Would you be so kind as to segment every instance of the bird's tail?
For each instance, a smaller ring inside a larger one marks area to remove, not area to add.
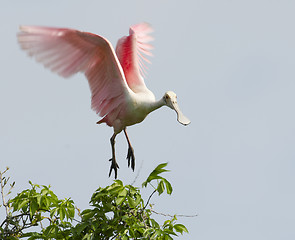
[[[106,116],[104,117],[100,120],[97,122],[95,123],[98,124],[104,123],[108,124],[107,117]]]
[[[100,124],[106,122],[105,119],[106,118],[103,118],[97,122],[96,123],[96,124]]]

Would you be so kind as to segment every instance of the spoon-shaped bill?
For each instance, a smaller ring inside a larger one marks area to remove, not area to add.
[[[179,108],[178,104],[176,103],[178,102],[173,102],[172,105],[173,108],[177,114],[177,121],[180,123],[184,125],[186,125],[190,124],[191,121],[183,114]]]

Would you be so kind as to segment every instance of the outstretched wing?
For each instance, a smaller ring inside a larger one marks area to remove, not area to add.
[[[150,51],[153,47],[148,43],[154,39],[149,35],[153,30],[149,24],[145,23],[135,25],[131,26],[129,30],[129,36],[125,36],[119,39],[116,48],[116,53],[119,60],[123,69],[128,85],[132,91],[136,92],[145,91],[146,87],[143,77],[145,72],[145,62],[150,62],[145,55],[150,56],[152,55]]]
[[[18,40],[22,49],[26,51],[29,55],[34,57],[37,61],[43,63],[44,66],[64,77],[69,77],[78,72],[84,72],[88,80],[92,96],[91,106],[93,110],[100,114],[100,116],[104,116],[111,112],[117,111],[118,106],[123,107],[126,102],[126,98],[130,92],[130,90],[125,79],[124,73],[112,47],[108,40],[100,36],[93,34],[70,29],[28,26],[21,26],[18,35]]]

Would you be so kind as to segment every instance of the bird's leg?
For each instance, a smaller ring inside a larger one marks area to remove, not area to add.
[[[134,151],[131,145],[129,138],[127,134],[126,128],[124,128],[124,133],[126,137],[128,144],[128,151],[127,158],[126,158],[128,161],[128,168],[130,165],[130,159],[131,161],[131,167],[134,172],[135,166],[135,160]]]
[[[109,173],[109,178],[113,169],[114,169],[115,175],[115,180],[117,177],[117,170],[119,167],[116,161],[115,154],[115,138],[117,134],[115,132],[110,139],[112,150],[112,158],[108,161],[111,161],[111,165]]]

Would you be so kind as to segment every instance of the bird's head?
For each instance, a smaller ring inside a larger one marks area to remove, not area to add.
[[[177,97],[175,93],[171,91],[168,91],[164,94],[163,99],[164,101],[166,106],[167,106],[174,110],[177,114],[177,118],[178,122],[184,125],[188,125],[190,122],[190,120],[186,117],[183,114],[180,110],[177,103]]]

